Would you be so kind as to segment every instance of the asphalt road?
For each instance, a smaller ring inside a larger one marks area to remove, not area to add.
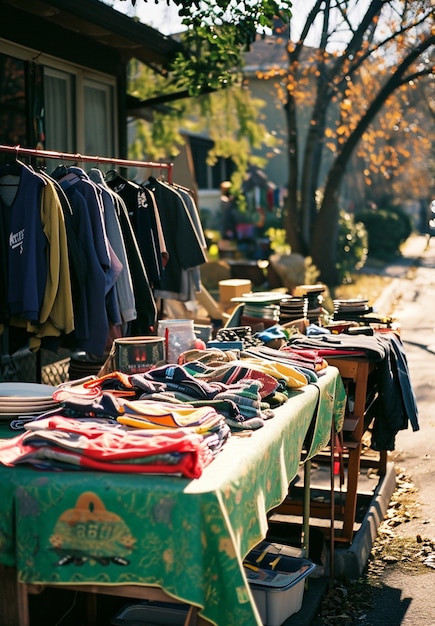
[[[410,429],[399,432],[396,438],[396,450],[389,455],[398,468],[402,468],[417,489],[416,498],[419,506],[416,510],[416,517],[398,526],[394,531],[396,536],[407,538],[423,537],[435,541],[435,239],[426,244],[424,237],[413,237],[405,248],[403,260],[387,268],[386,273],[394,277],[391,286],[377,304],[385,314],[393,314],[400,324],[401,332],[409,367],[411,380],[417,401],[420,429],[417,433]],[[357,622],[362,626],[408,626],[435,626],[435,570],[429,567],[423,568],[423,573],[409,573],[400,562],[386,566],[383,571],[381,588],[375,590],[373,609],[362,619]]]

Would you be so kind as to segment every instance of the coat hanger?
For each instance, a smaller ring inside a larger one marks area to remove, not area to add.
[[[51,175],[54,179],[58,180],[62,178],[68,174],[68,167],[64,165],[58,165],[60,166],[56,166],[56,167],[51,174]]]
[[[106,183],[107,182],[111,182],[121,177],[119,173],[116,169],[109,169],[105,174]]]
[[[0,177],[10,176],[19,177],[20,179],[23,167],[26,167],[22,162],[17,159],[12,160],[14,161],[10,161],[0,166]],[[0,182],[0,186],[15,186],[18,184],[15,182]]]
[[[51,177],[57,180],[61,179],[62,178],[68,174],[68,168],[66,165],[62,164],[57,166],[56,167],[51,174]]]

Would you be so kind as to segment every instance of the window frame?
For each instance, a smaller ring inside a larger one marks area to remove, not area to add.
[[[74,84],[71,111],[73,118],[72,140],[74,145],[70,149],[74,152],[85,154],[85,142],[84,103],[85,98],[84,93],[85,85],[104,85],[107,92],[111,94],[110,110],[108,116],[107,129],[111,134],[112,147],[109,154],[94,155],[109,157],[119,152],[119,138],[116,123],[118,116],[117,87],[117,80],[116,76],[97,71],[20,45],[12,43],[0,38],[0,51],[4,54],[29,62],[35,62],[43,67],[44,77],[46,72],[59,76],[63,74],[72,76]],[[58,146],[53,148],[53,150],[59,150]]]
[[[209,165],[206,160],[209,150],[213,147],[214,143],[211,138],[194,135],[188,135],[193,163],[197,178],[198,188],[201,191],[207,191],[219,189],[221,183],[225,180],[230,180],[232,174],[236,168],[234,162],[229,158],[219,157],[214,165]],[[202,186],[205,182],[206,186]]]

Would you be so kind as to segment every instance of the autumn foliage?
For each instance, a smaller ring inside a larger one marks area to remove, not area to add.
[[[286,229],[289,242],[293,250],[310,255],[320,272],[322,280],[331,286],[337,283],[337,251],[338,221],[343,183],[349,175],[367,185],[390,190],[391,195],[400,190],[399,180],[411,182],[405,172],[428,156],[434,137],[423,123],[428,117],[427,107],[434,106],[434,9],[430,2],[389,2],[375,0],[361,7],[361,3],[351,2],[324,3],[320,1],[314,2],[296,38],[292,37],[291,26],[287,46],[287,68],[280,70],[279,81],[271,67],[286,114],[288,137],[287,153],[289,186]],[[421,176],[415,176],[413,186],[417,195]],[[301,124],[299,119],[309,110],[307,124]],[[314,30],[317,34],[313,41],[308,39]],[[358,205],[357,196],[352,203]]]

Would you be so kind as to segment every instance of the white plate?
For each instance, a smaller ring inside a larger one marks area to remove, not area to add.
[[[288,298],[288,294],[283,294],[275,292],[255,292],[253,293],[243,294],[242,296],[236,297],[231,298],[231,302],[237,302],[253,304],[257,303],[261,304],[265,303],[278,302],[286,298]]]
[[[43,384],[20,382],[0,382],[0,400],[7,397],[10,398],[32,398],[39,399],[42,397],[47,398],[51,398],[53,393],[58,387]]]
[[[57,401],[51,396],[29,397],[22,397],[24,398],[13,396],[0,396],[0,406],[5,404],[9,405],[10,404],[29,405],[36,404],[42,404],[53,403]]]
[[[27,413],[42,412],[50,410],[57,407],[59,405],[56,403],[51,403],[49,404],[20,405],[17,404],[13,405],[0,405],[0,414],[7,414],[20,412],[23,413]]]

